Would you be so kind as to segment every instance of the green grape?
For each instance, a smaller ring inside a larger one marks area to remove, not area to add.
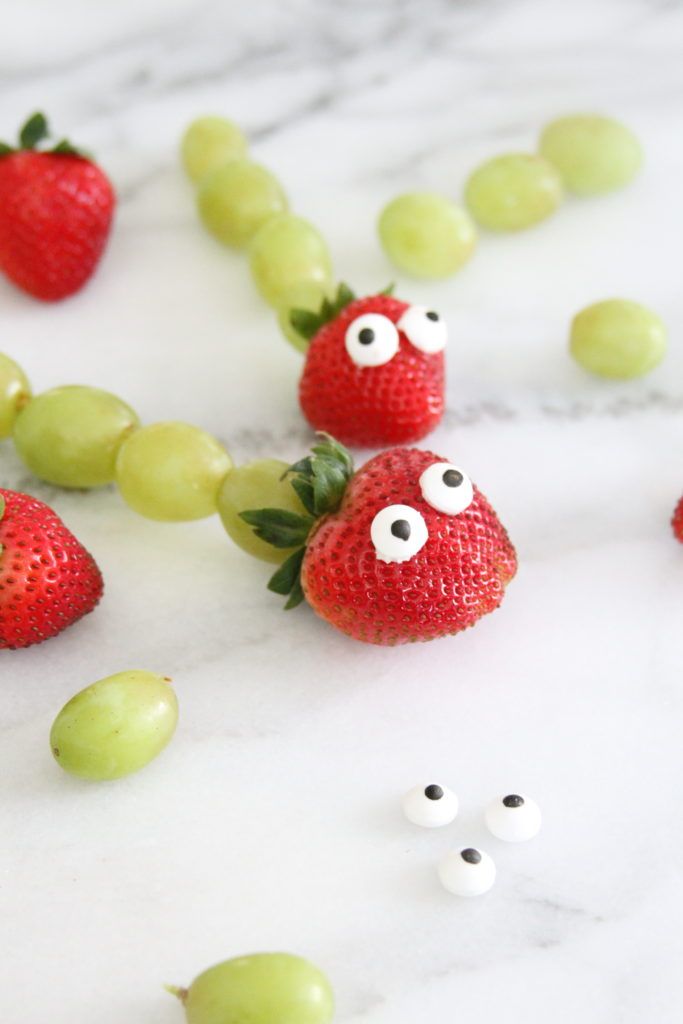
[[[597,375],[614,379],[626,379],[642,376],[659,364],[665,355],[667,344],[667,333],[665,325],[657,315],[645,307],[632,301],[620,299],[612,299],[596,303],[582,310],[573,318],[570,335],[570,351],[581,367]]]
[[[251,242],[249,253],[251,273],[256,287],[268,303],[276,309],[280,308],[297,288],[312,285],[325,289],[332,288],[332,270],[330,254],[323,238],[309,222],[293,214],[284,214],[270,220],[260,229]]]
[[[192,181],[198,182],[208,173],[234,160],[247,157],[247,142],[238,126],[231,121],[215,116],[206,116],[195,120],[186,129],[181,142],[181,157],[185,170]]]
[[[19,455],[35,475],[51,483],[68,488],[90,488],[105,485],[113,480],[117,452],[124,439],[135,430],[139,422],[137,415],[125,402],[106,391],[92,387],[76,385],[55,388],[34,397],[18,416],[14,428],[14,439]]]
[[[279,183],[267,169],[248,160],[235,160],[211,172],[200,184],[197,196],[199,214],[208,231],[226,245],[241,248],[246,246],[261,226],[276,215],[283,213],[288,207],[287,199]]]
[[[467,206],[477,222],[488,229],[500,231],[515,231],[530,227],[551,215],[559,206],[563,197],[561,177],[555,167],[542,157],[526,154],[506,154],[488,161],[475,170],[466,183],[465,196]]]
[[[139,429],[121,446],[116,463],[116,480],[123,497],[130,507],[142,515],[158,521],[184,521],[204,518],[216,512],[217,495],[222,482],[232,466],[232,461],[227,452],[214,437],[199,428],[180,422],[161,422]]]
[[[428,193],[409,193],[397,197],[386,206],[380,216],[378,226],[380,240],[387,256],[398,269],[418,278],[444,278],[452,275],[464,265],[473,253],[476,242],[476,228],[467,212],[442,195]]]
[[[9,357],[0,352],[0,440],[11,435],[17,414],[29,401],[31,397],[31,390],[29,382],[21,368]]]
[[[599,194],[623,187],[635,177],[642,163],[642,151],[639,141],[627,127],[612,119],[598,115],[576,115],[557,119],[546,126],[541,135],[539,147],[541,154],[556,166],[567,189],[579,195]]]
[[[218,964],[199,975],[188,989],[179,989],[168,986],[168,990],[179,997],[183,1003],[188,1024],[330,1024],[334,1014],[334,999],[332,990],[326,976],[311,963],[297,956],[281,953],[262,953],[228,960]]]
[[[93,781],[112,780],[134,773],[146,765],[160,753],[172,738],[178,719],[177,699],[168,678],[146,671],[132,670],[118,673],[102,679],[79,692],[64,706],[55,719],[50,735],[51,749],[57,763],[70,774]]]
[[[234,468],[226,477],[218,494],[218,511],[225,529],[235,544],[251,555],[269,562],[280,563],[295,549],[278,549],[258,538],[251,527],[239,517],[240,513],[251,509],[278,508],[301,514],[307,513],[292,486],[289,478],[281,479],[289,466],[284,462],[272,458],[253,461]]]
[[[282,333],[297,351],[306,352],[311,341],[303,336],[291,325],[290,316],[292,309],[303,309],[311,312],[318,313],[325,298],[332,298],[334,290],[331,286],[331,282],[306,282],[293,287],[291,291],[287,294],[277,314],[277,319]]]

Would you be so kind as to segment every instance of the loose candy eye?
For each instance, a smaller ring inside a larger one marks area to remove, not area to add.
[[[532,799],[516,794],[510,794],[491,801],[485,812],[485,818],[487,826],[494,836],[508,842],[520,842],[529,840],[537,835],[540,830],[542,818],[540,808]]]
[[[438,870],[439,877],[444,887],[451,893],[461,896],[474,896],[483,894],[492,888],[496,877],[496,870],[494,862],[488,854],[481,850],[473,848],[463,848],[446,855],[439,865]]]
[[[427,786],[416,786],[407,793],[403,800],[403,808],[405,816],[411,823],[426,828],[440,827],[451,823],[457,815],[459,804],[456,794],[447,788],[436,784],[431,784]]]
[[[389,362],[396,354],[399,348],[399,335],[396,325],[384,315],[373,313],[366,313],[356,318],[348,327],[345,336],[345,344],[348,355],[358,367],[376,367]]]
[[[396,504],[385,507],[376,514],[371,525],[371,538],[378,559],[385,562],[398,563],[407,561],[420,551],[428,539],[427,526],[420,512],[407,505]]]
[[[420,306],[411,306],[404,313],[398,323],[399,328],[405,333],[409,341],[418,349],[428,354],[434,354],[440,352],[446,347],[448,336],[446,324],[437,313],[428,307]]]
[[[469,478],[456,465],[441,462],[432,464],[421,474],[419,482],[423,498],[430,506],[438,511],[451,515],[456,515],[464,511],[471,503],[474,497],[473,486]]]

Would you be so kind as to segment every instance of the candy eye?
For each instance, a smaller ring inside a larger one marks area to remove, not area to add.
[[[348,355],[358,367],[373,367],[385,364],[391,360],[399,349],[399,335],[396,325],[384,315],[373,313],[367,313],[356,318],[348,327],[345,336],[345,344]]]
[[[434,354],[443,350],[446,346],[448,338],[448,333],[446,324],[437,313],[428,307],[418,306],[411,306],[404,313],[398,323],[399,328],[405,333],[409,341],[420,350],[428,354]]]
[[[469,478],[455,465],[448,463],[434,463],[421,474],[419,482],[423,498],[433,508],[441,512],[451,515],[456,515],[464,511],[472,502],[474,495],[473,486]]]
[[[456,794],[447,788],[436,784],[431,784],[427,786],[416,786],[407,793],[403,800],[403,810],[406,817],[410,822],[421,827],[430,828],[440,827],[451,823],[457,815],[459,804]]]
[[[486,809],[485,818],[487,826],[494,836],[508,842],[520,842],[529,840],[537,835],[540,830],[542,818],[540,808],[532,799],[516,794],[510,794],[493,800]]]
[[[473,896],[480,895],[491,889],[495,881],[496,873],[495,865],[490,856],[483,851],[475,848],[463,848],[446,855],[439,865],[438,870],[439,877],[444,887],[455,895],[464,896]]]
[[[385,562],[398,563],[407,561],[420,551],[428,539],[427,526],[420,512],[407,505],[396,504],[386,507],[378,512],[373,519],[370,530],[371,538],[378,559]]]

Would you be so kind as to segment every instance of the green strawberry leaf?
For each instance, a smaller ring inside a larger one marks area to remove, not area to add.
[[[13,153],[15,150],[13,147],[4,142],[0,142],[0,157]]]
[[[294,330],[304,338],[309,341],[313,338],[320,328],[321,323],[319,314],[303,309],[294,308],[289,311],[289,321]]]
[[[314,488],[310,481],[302,477],[294,476],[290,482],[304,507],[309,514],[315,515],[315,497]]]
[[[355,299],[355,295],[346,284],[342,283],[338,286],[336,294],[333,299],[325,297],[317,313],[295,307],[289,311],[289,320],[291,325],[303,339],[310,341],[324,325],[335,319],[344,308]]]
[[[338,508],[341,503],[348,481],[348,477],[344,467],[337,462],[323,457],[319,457],[312,460],[314,507],[314,514],[319,517]]]
[[[391,283],[378,293],[379,295],[388,297],[393,296],[395,289],[395,282],[389,282]]]
[[[286,596],[290,594],[299,577],[305,551],[305,547],[301,547],[286,559],[272,576],[268,583],[268,589],[278,594]]]
[[[240,513],[240,518],[250,525],[259,539],[263,540],[277,548],[289,548],[304,544],[314,523],[313,516],[306,516],[283,509],[266,508],[258,510],[250,510]]]
[[[41,112],[36,112],[29,118],[20,131],[19,138],[20,148],[30,150],[35,149],[38,143],[45,139],[48,134],[48,125],[47,120]]]
[[[301,584],[300,577],[298,577],[295,582],[288,599],[284,606],[284,610],[290,610],[298,606],[305,601],[305,595]]]
[[[353,473],[353,462],[350,454],[346,448],[329,435],[321,433],[319,442],[312,447],[312,454],[290,466],[287,472],[293,477],[292,484],[308,511],[318,518],[339,508],[348,483]]]
[[[299,605],[306,599],[300,581],[301,568],[305,552],[305,547],[301,547],[288,557],[269,580],[268,587],[271,591],[289,597],[284,607],[288,611]]]
[[[352,302],[354,301],[356,297],[353,291],[342,281],[338,287],[337,293],[334,301],[332,305],[332,309],[333,317],[337,315]]]
[[[89,154],[85,151],[76,147],[66,139],[62,139],[49,151],[54,154],[79,156],[88,159],[90,158]]]
[[[319,436],[325,440],[313,446],[312,451],[316,454],[338,462],[344,467],[349,477],[353,474],[354,469],[353,460],[351,455],[347,448],[330,435],[324,432],[319,432]]]

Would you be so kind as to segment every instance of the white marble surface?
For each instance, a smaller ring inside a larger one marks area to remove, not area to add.
[[[80,296],[59,306],[42,307],[0,282],[0,347],[23,364],[38,389],[72,381],[104,385],[126,397],[146,420],[183,417],[220,435],[238,459],[260,454],[295,457],[309,441],[294,399],[299,363],[251,289],[244,262],[201,233],[175,153],[185,122],[203,112],[226,112],[248,128],[256,157],[280,173],[296,208],[325,230],[341,277],[368,291],[395,277],[378,250],[372,222],[382,203],[401,189],[426,186],[458,194],[468,169],[501,149],[532,147],[540,124],[559,113],[595,108],[625,119],[644,140],[648,165],[633,188],[605,199],[568,203],[551,223],[517,238],[484,238],[470,267],[444,285],[399,283],[399,293],[438,306],[453,322],[448,418],[429,446],[463,463],[492,499],[518,547],[521,569],[500,610],[465,635],[408,649],[382,650],[353,644],[302,609],[286,617],[264,587],[267,571],[230,545],[217,522],[163,527],[134,517],[113,492],[62,494],[27,477],[7,444],[0,449],[0,481],[49,500],[96,555],[108,582],[101,608],[60,638],[28,651],[2,654],[0,929],[3,1024],[174,1024],[182,1015],[160,984],[185,981],[214,961],[246,951],[281,948],[307,954],[329,973],[338,995],[338,1024],[472,1021],[547,1024],[672,1024],[682,1019],[681,629],[683,554],[670,539],[667,521],[683,483],[683,309],[680,284],[683,7],[654,0],[376,3],[262,2],[10,3],[5,0],[0,38],[0,136],[36,106],[47,106],[56,125],[96,151],[116,182],[121,200],[115,234],[99,275]],[[175,678],[183,723],[167,753],[138,777],[100,788],[72,781],[53,766],[46,739],[52,717],[71,692],[109,672],[135,666],[162,670]],[[648,379],[620,386],[587,379],[565,354],[568,319],[578,307],[617,293],[657,308],[671,328],[671,355]],[[459,901],[439,889],[434,866],[444,850],[461,841],[485,844],[498,863],[499,883],[483,900]],[[544,834],[528,846],[509,848],[482,833],[483,804],[500,790],[533,792],[545,810]],[[419,833],[401,819],[399,796],[419,779],[447,781],[462,796],[462,816],[447,830]]]

